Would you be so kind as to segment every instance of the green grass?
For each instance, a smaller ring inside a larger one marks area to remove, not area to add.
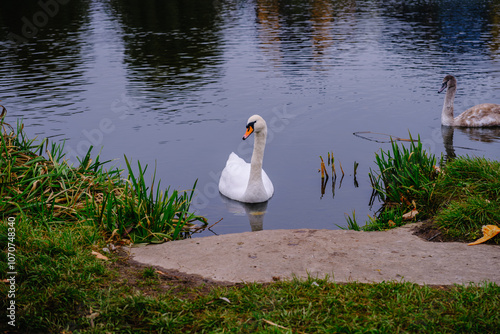
[[[151,187],[147,186],[144,177],[147,167],[143,169],[139,161],[138,164],[139,176],[135,176],[127,158],[125,158],[129,174],[128,182],[126,182],[122,191],[116,194],[116,187],[108,191],[101,205],[91,205],[91,212],[85,213],[93,217],[98,217],[98,223],[104,226],[108,232],[116,231],[119,236],[129,236],[134,244],[145,243],[160,243],[166,241],[179,239],[190,233],[186,229],[191,223],[196,220],[206,224],[206,220],[202,217],[189,212],[190,205],[197,182],[195,182],[190,193],[173,190],[169,196],[169,186],[165,191],[161,190],[159,181],[154,192],[156,169],[154,173]]]
[[[310,333],[341,332],[421,332],[425,333],[482,332],[494,332],[500,320],[500,287],[494,284],[459,286],[442,289],[408,283],[389,282],[377,284],[336,284],[323,279],[294,280],[266,285],[248,284],[231,287],[217,287],[212,289],[186,288],[180,291],[168,288],[169,282],[161,279],[152,267],[137,272],[137,278],[141,284],[132,284],[125,280],[106,263],[90,255],[90,249],[98,249],[89,242],[84,228],[64,226],[49,232],[44,226],[35,226],[18,222],[17,247],[18,286],[16,301],[18,305],[17,322],[22,333],[76,331],[82,333],[104,333],[109,332],[132,333],[196,333],[205,332],[264,333],[286,333],[292,330]],[[158,288],[167,285],[167,289],[152,295],[143,291],[142,286],[149,289]],[[270,324],[266,320],[290,329],[284,330]],[[90,321],[89,314],[98,312],[98,316]],[[0,293],[5,293],[6,287],[2,284]],[[7,272],[2,266],[1,273]]]
[[[369,231],[385,230],[403,225],[407,223],[425,219],[432,219],[436,226],[441,229],[446,238],[471,242],[482,236],[481,229],[483,225],[495,225],[500,226],[500,162],[476,157],[460,157],[448,161],[438,169],[436,165],[436,158],[423,150],[420,138],[416,142],[411,142],[409,148],[393,142],[390,150],[376,155],[377,172],[371,171],[370,176],[373,188],[384,202],[383,206],[376,216],[362,226],[356,221],[356,217],[347,217],[348,228]],[[415,209],[419,212],[413,219],[405,220],[403,215]],[[487,243],[500,244],[500,238],[493,238]]]
[[[124,181],[117,170],[106,171],[97,158],[92,162],[89,153],[76,168],[64,164],[61,147],[52,146],[47,158],[42,156],[43,147],[3,123],[0,184],[2,216],[0,226],[0,280],[7,278],[8,217],[15,217],[16,321],[18,332],[25,333],[344,333],[401,333],[405,332],[440,333],[466,332],[471,333],[496,332],[500,321],[500,287],[494,284],[442,287],[419,286],[411,283],[388,282],[376,284],[334,284],[326,278],[288,281],[269,284],[243,284],[227,287],[204,285],[193,287],[180,279],[176,283],[173,276],[166,277],[152,267],[134,269],[118,255],[105,253],[102,248],[129,238],[143,242],[145,234],[151,236],[150,241],[160,241],[172,238],[180,221],[194,218],[186,209],[193,193],[161,192],[159,185],[147,187],[144,178],[145,169],[138,164],[139,174]],[[465,192],[453,191],[448,187],[439,193],[443,202],[469,201],[468,192],[478,192],[495,207],[492,199],[499,194],[491,185],[498,177],[493,163],[482,161],[483,168],[493,166],[491,171],[484,172],[492,178],[483,185],[478,185],[477,178],[484,179],[485,175],[468,172],[471,181],[463,180]],[[162,223],[156,210],[169,208],[171,198],[185,209],[176,209],[167,231],[157,233],[147,222]],[[123,217],[138,217],[136,225],[120,225]],[[98,260],[90,251],[97,251],[108,256],[110,261]],[[0,294],[6,296],[10,284],[1,283]],[[0,307],[5,312],[8,300],[3,297]],[[1,332],[13,329],[1,321]],[[488,217],[490,206],[486,206],[483,217]],[[133,229],[145,228],[134,237]]]
[[[496,332],[500,318],[500,287],[493,284],[462,286],[441,289],[408,283],[389,282],[377,284],[335,284],[322,279],[311,279],[305,280],[295,280],[267,285],[247,284],[241,286],[216,288],[207,293],[191,288],[189,297],[185,292],[165,292],[152,297],[123,285],[101,290],[96,284],[91,292],[71,285],[75,280],[51,289],[44,300],[37,300],[38,309],[31,308],[31,313],[25,315],[24,329],[30,331],[41,330],[53,331],[76,329],[80,332],[104,333],[109,332],[134,333],[284,333],[299,332],[312,333],[357,332],[398,333],[402,332],[441,333],[465,332],[469,333]],[[88,317],[90,310],[99,314],[91,323]]]
[[[367,224],[365,224],[360,230],[369,231],[381,231],[402,226],[408,223],[403,218],[403,214],[406,212],[403,212],[400,206],[395,206],[389,207],[385,206],[379,213],[376,217],[371,217]]]
[[[443,333],[495,331],[500,317],[497,312],[499,305],[499,287],[494,285],[462,287],[457,286],[447,290],[440,290],[429,287],[422,287],[408,283],[387,283],[370,285],[354,283],[344,285],[329,283],[325,280],[310,279],[276,283],[271,285],[249,284],[236,288],[220,288],[193,300],[189,300],[166,294],[156,299],[145,297],[132,296],[112,306],[102,305],[106,310],[102,320],[103,331],[116,328],[116,324],[108,324],[119,317],[127,319],[143,332],[157,331],[160,325],[164,332],[173,333],[225,332],[230,333],[287,333],[298,332],[313,333],[362,332],[393,333],[402,332]],[[136,309],[144,310],[139,314],[133,314]],[[287,331],[272,324],[287,327]],[[228,302],[220,298],[227,298]]]
[[[14,129],[1,117],[0,122],[2,133],[0,144],[0,210],[3,219],[12,216],[20,216],[26,220],[43,224],[47,227],[69,224],[79,224],[96,227],[93,239],[99,238],[99,234],[106,234],[115,238],[126,238],[135,243],[156,243],[185,237],[193,221],[199,221],[206,224],[205,218],[189,212],[196,182],[190,192],[173,190],[169,195],[169,188],[162,192],[159,181],[155,189],[155,174],[154,172],[151,187],[147,186],[144,176],[147,169],[138,162],[139,176],[135,176],[128,160],[125,156],[129,177],[123,181],[120,169],[114,168],[108,170],[103,167],[110,161],[100,162],[99,155],[91,159],[92,146],[77,167],[68,165],[64,159],[64,146],[52,144],[49,150],[45,150],[47,158],[41,155],[48,142],[43,141],[39,144],[26,138],[21,123]]]
[[[436,170],[436,160],[435,156],[427,153],[423,148],[420,138],[416,141],[411,141],[407,149],[402,143],[400,147],[397,142],[392,141],[392,151],[387,151],[381,150],[380,154],[376,154],[376,163],[380,172],[370,171],[369,175],[374,189],[384,202],[388,205],[398,205],[402,211],[412,209],[414,201],[426,207],[432,202],[433,197],[434,181],[438,174]],[[411,133],[410,140],[412,140]]]
[[[500,162],[483,158],[459,157],[448,163],[444,168],[436,185],[436,196],[441,204],[435,215],[435,222],[450,236],[467,241],[474,240],[482,236],[481,225],[495,225],[500,226]],[[500,238],[496,237],[487,242],[491,243],[500,244]]]
[[[375,217],[371,218],[365,225],[360,226],[355,217],[347,217],[348,229],[352,229],[353,225],[357,230],[372,231],[379,231],[401,226],[409,222],[402,218],[404,214],[416,209],[419,213],[411,221],[428,218],[434,213],[436,204],[434,194],[436,182],[438,175],[435,156],[427,153],[424,149],[419,137],[415,142],[410,133],[410,142],[408,147],[395,141],[391,142],[391,150],[386,151],[382,150],[375,154],[375,162],[379,171],[370,170],[369,176],[374,190],[374,194],[380,198],[384,204]]]

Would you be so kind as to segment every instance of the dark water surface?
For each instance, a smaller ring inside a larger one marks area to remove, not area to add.
[[[500,1],[336,1],[320,0],[298,1],[114,0],[54,0],[23,5],[1,2],[0,10],[0,98],[8,110],[8,122],[23,117],[28,135],[66,142],[67,158],[75,163],[93,144],[105,159],[116,159],[115,165],[125,167],[123,155],[155,168],[164,185],[186,190],[198,179],[194,208],[212,223],[223,218],[212,230],[219,234],[247,231],[253,229],[316,228],[335,229],[346,224],[345,215],[355,211],[360,224],[379,209],[379,202],[370,205],[371,188],[367,173],[374,165],[375,152],[389,149],[390,144],[356,137],[353,132],[368,131],[406,138],[419,135],[429,151],[437,155],[465,154],[500,159],[500,130],[454,130],[452,148],[443,141],[452,134],[441,132],[440,115],[444,96],[436,94],[443,77],[449,73],[457,76],[459,88],[454,108],[460,112],[475,104],[486,102],[500,103]],[[275,185],[275,196],[263,207],[243,207],[234,202],[226,203],[217,191],[218,176],[232,150],[249,162],[254,141],[241,141],[247,118],[256,112],[265,118],[270,129],[263,166]],[[328,152],[333,152],[336,163],[341,162],[345,175],[343,180],[327,184],[325,194],[321,195],[320,155],[326,159]],[[359,164],[355,183],[353,172],[355,162]],[[367,135],[372,139],[388,139],[380,135]],[[247,215],[248,210],[267,213]]]

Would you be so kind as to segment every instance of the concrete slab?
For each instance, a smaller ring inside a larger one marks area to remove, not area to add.
[[[308,276],[323,278],[327,275],[335,282],[360,282],[367,283],[387,281],[407,281],[419,284],[438,285],[477,283],[488,281],[500,284],[500,246],[483,244],[474,246],[456,242],[428,242],[413,234],[415,223],[393,230],[381,232],[364,232],[337,230],[317,230],[309,229],[287,230],[268,230],[190,239],[143,247],[131,248],[131,255],[134,260],[141,263],[201,276],[218,282],[271,282],[275,279],[288,279],[294,276],[304,278]]]

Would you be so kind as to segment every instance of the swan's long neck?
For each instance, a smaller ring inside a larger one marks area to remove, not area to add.
[[[452,86],[454,87],[449,87],[446,92],[444,103],[442,111],[441,120],[442,125],[449,126],[453,126],[454,124],[454,100],[456,92],[456,86]]]
[[[251,161],[251,166],[249,179],[247,188],[246,193],[249,196],[258,196],[262,193],[265,194],[266,190],[265,190],[262,178],[262,167],[265,147],[266,143],[267,129],[265,128],[259,132],[255,132],[254,147],[252,156]]]

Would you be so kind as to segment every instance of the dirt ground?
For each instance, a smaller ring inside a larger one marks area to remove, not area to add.
[[[147,267],[155,268],[159,276],[166,284],[155,287],[151,294],[157,293],[159,289],[182,289],[186,287],[202,286],[209,290],[212,286],[231,285],[247,282],[259,282],[264,283],[311,275],[321,278],[327,277],[336,283],[358,282],[407,281],[421,284],[442,286],[475,282],[491,281],[500,284],[500,245],[487,245],[467,246],[465,242],[446,241],[439,231],[429,223],[416,223],[392,230],[381,232],[368,232],[320,230],[273,230],[189,239],[156,245],[128,248],[128,256],[115,264],[122,276],[132,284],[142,282],[140,271]],[[142,291],[147,287],[141,286]]]

